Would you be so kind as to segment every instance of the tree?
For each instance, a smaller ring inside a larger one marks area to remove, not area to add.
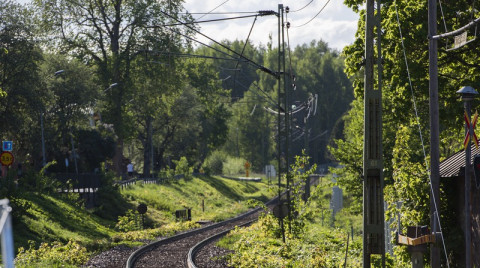
[[[389,215],[395,212],[395,202],[402,198],[408,199],[403,209],[413,213],[405,213],[402,220],[407,222],[414,219],[415,225],[428,224],[428,193],[426,171],[428,167],[424,155],[428,150],[429,143],[428,139],[429,119],[428,103],[429,99],[428,54],[427,1],[408,0],[406,1],[382,1],[382,32],[383,88],[382,92],[383,104],[383,124],[384,172],[386,184],[385,200],[389,202]],[[480,41],[476,39],[464,46],[452,51],[446,50],[452,47],[453,40],[439,40],[438,64],[439,70],[440,129],[441,157],[461,148],[462,112],[463,107],[458,101],[455,93],[461,86],[478,84],[480,71],[478,61],[480,55],[476,49]],[[354,80],[355,98],[361,102],[363,98],[362,62],[364,53],[365,12],[359,8],[366,2],[362,0],[346,0],[345,3],[361,14],[355,42],[344,49],[347,71]],[[445,31],[443,25],[449,29],[457,29],[479,15],[469,1],[456,1],[442,4],[443,15],[437,17],[440,33]],[[346,167],[346,171],[352,177],[360,175],[352,166],[362,158],[358,153],[353,162],[345,149],[340,153],[334,153]],[[399,22],[404,39],[400,39]],[[408,63],[408,71],[405,64],[404,52]],[[345,130],[351,133],[356,128],[350,125],[351,130]],[[421,130],[424,145],[421,142],[419,130]],[[442,219],[448,218],[440,211]],[[342,140],[336,143],[341,148]],[[410,77],[413,87],[410,89]],[[397,9],[399,20],[397,23]],[[438,207],[445,207],[441,203]]]
[[[259,97],[254,91],[258,89],[252,89],[244,93],[243,99],[232,105],[232,117],[229,123],[229,139],[226,145],[226,150],[233,156],[244,158],[252,164],[252,170],[261,171],[265,165],[269,163],[272,158],[274,148],[273,135],[276,127],[275,122],[276,115],[272,115],[264,109],[266,104],[264,99]]]
[[[65,158],[73,157],[74,153],[72,150],[77,147],[76,139],[77,131],[83,129],[90,127],[90,120],[96,107],[96,99],[98,98],[100,90],[92,77],[92,70],[77,60],[62,55],[52,54],[45,54],[44,60],[40,66],[40,74],[43,79],[41,87],[45,93],[42,99],[43,107],[40,112],[42,113],[44,124],[44,130],[47,156],[48,161],[55,160],[59,163],[63,163]],[[57,166],[51,169],[63,171],[64,169]]]
[[[296,155],[300,155],[303,148],[308,148],[308,154],[314,162],[319,163],[327,161],[326,145],[330,135],[334,134],[333,129],[337,122],[348,109],[350,103],[353,99],[353,90],[351,82],[345,74],[344,58],[339,55],[338,52],[329,48],[327,43],[320,41],[313,41],[309,44],[304,44],[295,48],[293,52],[292,61],[292,70],[296,78],[296,89],[292,95],[293,101],[297,101],[300,103],[306,103],[309,97],[318,96],[318,101],[310,105],[316,105],[312,111],[315,110],[317,114],[306,112],[300,113],[295,125],[302,129],[306,139],[308,139],[306,145],[304,139],[299,139],[295,147],[294,151]]]
[[[30,153],[33,161],[41,159],[40,141],[39,114],[42,107],[41,101],[42,91],[39,85],[40,77],[38,71],[38,64],[42,58],[42,54],[36,43],[32,41],[34,37],[34,31],[31,13],[23,7],[10,1],[1,1],[0,6],[0,118],[2,129],[1,138],[7,140],[13,140],[17,162],[26,161]]]
[[[53,41],[58,49],[76,55],[84,61],[96,66],[98,75],[104,88],[113,83],[117,83],[118,86],[110,88],[110,97],[106,99],[105,111],[103,113],[104,121],[113,124],[117,139],[117,144],[114,164],[117,172],[121,172],[121,165],[124,140],[132,135],[131,119],[126,121],[127,115],[126,105],[133,93],[130,74],[132,62],[148,45],[153,40],[159,40],[159,37],[168,35],[162,25],[177,21],[178,14],[182,7],[182,1],[174,1],[162,2],[151,0],[98,1],[94,0],[80,0],[76,1],[68,0],[35,0],[46,29],[50,30],[48,33],[56,37]],[[181,19],[188,19],[187,15]],[[163,11],[168,9],[168,14]]]
[[[228,129],[227,122],[231,115],[226,105],[225,101],[229,99],[229,90],[222,88],[220,81],[218,72],[216,72],[212,61],[200,60],[187,60],[185,64],[186,75],[189,83],[195,90],[198,97],[198,104],[201,108],[199,116],[201,127],[199,130],[199,141],[197,146],[198,153],[196,166],[200,167],[208,155],[216,148],[218,148],[224,144],[227,138]]]

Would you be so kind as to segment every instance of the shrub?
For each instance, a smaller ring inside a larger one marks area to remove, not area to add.
[[[189,164],[186,157],[182,156],[177,162],[177,160],[173,160],[176,166],[175,169],[175,175],[185,175],[185,177],[190,177],[193,171],[193,168],[188,166],[190,165]]]
[[[27,267],[53,267],[80,266],[88,261],[89,255],[86,248],[73,241],[69,241],[65,246],[59,242],[55,242],[51,244],[47,243],[42,243],[38,249],[35,249],[35,242],[30,241],[29,249],[26,250],[22,247],[19,248],[19,252],[15,260],[16,267],[28,266]]]
[[[125,231],[125,232],[138,230],[142,229],[141,222],[140,214],[135,210],[129,209],[131,210],[128,210],[125,216],[120,216],[118,217],[118,221],[115,226],[116,229],[120,231]]]
[[[222,174],[224,161],[227,157],[226,153],[222,151],[215,151],[206,159],[202,167],[207,173],[208,174]]]
[[[242,158],[234,157],[230,156],[226,158],[226,160],[223,165],[223,174],[228,175],[233,175],[244,174],[245,172],[244,163],[245,165],[246,160]]]

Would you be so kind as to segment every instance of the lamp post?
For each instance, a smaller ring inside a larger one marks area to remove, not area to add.
[[[472,268],[471,259],[471,226],[470,203],[471,179],[471,144],[469,139],[467,138],[466,142],[467,142],[465,150],[465,184],[465,252],[465,268]],[[460,94],[464,103],[464,107],[467,119],[466,121],[465,128],[466,135],[469,135],[470,138],[473,138],[473,124],[469,123],[471,116],[471,101],[479,94],[476,90],[469,86],[465,86],[460,89],[456,93]]]
[[[44,132],[44,128],[43,117],[44,112],[43,111],[40,115],[41,130],[41,134],[42,152],[42,166],[43,168],[46,164],[45,144]],[[57,76],[65,72],[64,70],[58,70],[52,75]]]

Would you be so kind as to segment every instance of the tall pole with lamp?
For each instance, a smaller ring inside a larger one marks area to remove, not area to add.
[[[465,86],[460,89],[456,93],[460,94],[464,104],[465,114],[464,112],[465,124],[465,138],[464,142],[465,150],[465,180],[464,184],[465,190],[465,226],[465,267],[468,268],[472,267],[471,258],[471,215],[470,206],[471,184],[471,145],[470,138],[477,143],[473,128],[473,124],[470,123],[471,113],[471,101],[479,94],[476,90],[469,86]]]

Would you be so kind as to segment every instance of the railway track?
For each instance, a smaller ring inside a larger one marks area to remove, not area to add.
[[[225,234],[236,226],[240,226],[249,224],[255,221],[263,210],[262,208],[256,208],[234,218],[180,234],[151,243],[140,248],[131,254],[126,263],[126,268],[140,268],[157,267],[155,268],[195,267],[192,258],[201,246],[207,242],[212,237],[221,233]],[[265,205],[272,205],[278,199],[273,199]]]
[[[248,225],[257,220],[260,213],[264,211],[262,208],[256,208],[231,219],[170,237],[151,243],[140,248],[131,254],[126,263],[126,268],[148,268],[152,267],[159,268],[181,268],[186,267],[193,268],[197,267],[196,263],[206,263],[205,259],[211,258],[213,256],[203,256],[201,261],[196,260],[196,255],[206,255],[198,253],[207,245],[212,243],[225,235],[236,226],[243,226]],[[278,197],[264,203],[270,210],[278,201]]]

